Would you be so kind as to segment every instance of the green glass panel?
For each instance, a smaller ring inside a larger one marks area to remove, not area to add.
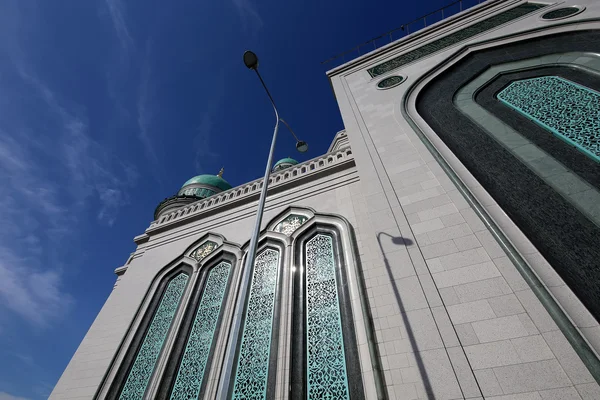
[[[267,381],[269,370],[269,360],[272,337],[272,327],[276,293],[279,258],[279,251],[267,249],[257,256],[254,269],[244,321],[244,326],[237,364],[233,394],[233,399],[237,400],[248,399],[266,399],[267,391]]]
[[[184,400],[191,399],[198,399],[210,351],[214,338],[216,328],[228,282],[231,265],[227,262],[223,262],[211,269],[205,284],[203,293],[179,368],[175,384],[170,399]]]
[[[217,243],[210,241],[206,241],[193,251],[190,255],[190,257],[196,259],[197,261],[201,261],[203,259],[208,255],[218,246]]]
[[[500,101],[548,130],[561,139],[574,146],[596,161],[600,161],[600,93],[565,79],[555,76],[540,77],[516,81],[498,93],[497,97]]]
[[[302,215],[291,214],[278,224],[276,226],[274,230],[276,232],[282,233],[289,236],[302,225],[306,222],[308,218]]]
[[[307,386],[308,399],[349,399],[348,379],[347,375],[338,291],[336,282],[335,263],[332,238],[325,235],[317,235],[306,243],[306,296]]]
[[[525,3],[479,22],[441,38],[431,42],[414,50],[410,51],[392,59],[367,70],[371,77],[378,76],[424,57],[428,56],[445,48],[466,40],[518,18],[536,11],[548,5],[545,4]]]
[[[142,399],[162,348],[166,337],[179,304],[189,278],[185,273],[181,273],[170,281],[166,289],[148,330],[126,382],[119,399]]]

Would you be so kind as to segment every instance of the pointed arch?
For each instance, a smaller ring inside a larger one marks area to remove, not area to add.
[[[175,399],[204,398],[210,390],[209,385],[217,380],[224,353],[224,344],[232,314],[227,305],[232,303],[240,274],[241,250],[239,246],[224,241],[218,249],[204,258],[199,266],[199,275],[196,281],[174,344],[166,364],[156,398],[161,399]]]
[[[333,215],[315,214],[313,218],[291,233],[293,260],[293,288],[291,296],[294,300],[291,308],[293,336],[291,346],[290,379],[291,399],[314,399],[326,397],[345,399],[365,399],[368,393],[379,392],[382,385],[379,365],[371,320],[351,224],[342,217]]]
[[[127,344],[123,343],[121,348],[127,348],[119,362],[106,396],[107,399],[119,399],[140,398],[148,391],[154,374],[178,315],[189,294],[190,282],[193,276],[193,266],[183,261],[183,256],[179,258],[159,272],[154,279],[129,329],[129,335],[130,339]]]
[[[264,231],[258,243],[256,260],[252,268],[245,271],[238,290],[238,300],[235,310],[226,357],[227,362],[223,366],[223,372],[218,397],[225,397],[234,399],[251,397],[275,398],[277,388],[281,334],[282,296],[290,273],[284,268],[288,263],[289,255],[286,250],[290,242],[286,235]],[[246,254],[241,265],[245,265]],[[243,248],[247,251],[249,242]]]
[[[187,248],[184,255],[193,259],[197,262],[201,261],[211,253],[217,249],[225,242],[225,238],[221,235],[210,232],[204,235]]]
[[[314,216],[315,214],[314,210],[309,208],[290,206],[273,218],[271,220],[267,226],[266,231],[282,233],[288,236],[294,231]],[[293,221],[294,218],[298,221]]]

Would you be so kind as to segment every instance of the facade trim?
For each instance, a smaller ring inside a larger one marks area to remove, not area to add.
[[[417,80],[408,90],[402,99],[400,108],[402,115],[431,154],[455,186],[482,221],[535,295],[562,332],[596,381],[600,383],[600,361],[597,354],[545,285],[531,268],[525,259],[515,247],[505,233],[498,225],[479,200],[464,182],[459,175],[444,157],[436,146],[415,120],[409,109],[409,103],[414,104],[417,96],[421,89],[429,83],[432,79],[475,50],[478,45],[468,46],[439,67]],[[522,39],[523,33],[510,38],[514,40],[518,36]],[[550,35],[549,28],[543,35]],[[578,30],[585,30],[586,26],[581,26]]]

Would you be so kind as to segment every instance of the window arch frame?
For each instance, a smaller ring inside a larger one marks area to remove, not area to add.
[[[200,281],[198,272],[206,265],[225,253],[233,255],[236,261],[232,266],[229,279],[226,299],[222,304],[227,313],[220,315],[219,330],[226,331],[220,327],[232,325],[232,311],[241,273],[240,265],[242,254],[241,248],[238,244],[229,242],[221,235],[210,232],[203,235],[192,243],[177,257],[157,272],[151,281],[147,289],[120,345],[115,354],[99,388],[93,398],[98,399],[119,399],[146,334],[170,280],[184,270],[188,276],[188,281],[172,320],[153,370],[145,389],[144,398],[155,398],[162,382],[167,362],[170,360],[174,343],[180,331],[180,325],[186,314],[194,290]],[[218,352],[211,350],[213,356],[211,369],[210,381],[217,379],[220,368],[214,365],[214,360],[218,359],[223,363],[223,354],[226,350],[226,334],[218,334],[217,341],[219,348]],[[214,241],[217,245],[214,250],[207,255],[200,261],[190,257],[191,253],[207,241]]]
[[[286,319],[282,312],[282,301],[289,285],[289,271],[286,267],[289,263],[289,238],[285,235],[273,232],[264,232],[261,236],[258,244],[256,254],[260,255],[265,249],[272,249],[279,252],[279,259],[276,290],[274,305],[266,393],[268,399],[278,397],[281,389],[278,383],[283,375],[279,367],[283,340],[281,334],[281,329],[285,329]],[[233,398],[240,349],[244,331],[247,307],[250,295],[250,288],[256,263],[247,271],[243,271],[244,275],[240,280],[240,284],[236,287],[237,297],[235,308],[235,315],[230,326],[230,332],[225,359],[222,370],[217,398]],[[244,255],[241,262],[242,270],[245,266],[249,242],[244,247]]]
[[[205,398],[207,393],[214,389],[215,371],[220,370],[221,365],[224,361],[224,347],[232,316],[231,305],[236,295],[240,272],[241,252],[239,248],[223,243],[198,263],[196,271],[198,275],[187,303],[182,313],[182,319],[174,336],[174,342],[166,358],[165,363],[154,398],[161,399],[167,399],[171,396],[188,342],[199,306],[204,294],[206,282],[211,270],[223,262],[228,262],[231,268],[216,325],[206,366],[204,372],[198,398]]]
[[[361,400],[365,398],[365,391],[363,383],[363,370],[359,350],[351,290],[349,288],[349,269],[348,260],[344,253],[342,233],[336,226],[311,219],[293,233],[292,251],[295,271],[292,281],[292,296],[293,302],[290,309],[292,317],[292,331],[295,337],[290,338],[291,342],[290,363],[290,400],[307,399],[307,352],[306,323],[305,319],[306,313],[304,302],[306,298],[306,275],[302,272],[306,271],[306,243],[319,235],[324,235],[332,238],[333,253],[335,264],[336,283],[338,292],[338,303],[342,327],[346,372],[349,394],[352,400]]]
[[[161,361],[169,350],[169,341],[177,327],[183,309],[189,298],[190,290],[194,283],[195,272],[194,267],[180,257],[177,261],[166,267],[155,276],[128,331],[129,341],[121,345],[124,350],[122,358],[113,364],[116,368],[106,394],[106,399],[119,399],[138,355],[147,333],[170,282],[183,271],[188,277],[186,287],[180,299],[177,309],[174,314],[160,351],[145,389],[144,397],[150,392],[156,377],[160,372]]]

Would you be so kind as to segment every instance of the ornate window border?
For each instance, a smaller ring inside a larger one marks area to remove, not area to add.
[[[291,399],[303,399],[307,397],[307,361],[306,312],[304,305],[306,298],[306,284],[304,274],[307,262],[306,255],[307,243],[319,235],[330,237],[332,240],[335,265],[336,282],[339,301],[339,311],[341,316],[347,382],[349,394],[353,399],[364,399],[365,395],[362,380],[352,305],[352,298],[349,293],[348,266],[341,245],[340,232],[333,226],[321,223],[314,223],[295,238],[293,246],[295,270],[293,281],[293,295],[294,303],[292,309],[293,332],[302,332],[292,340],[291,380],[292,391]]]
[[[95,397],[105,399],[118,399],[143,340],[170,279],[183,271],[190,276],[183,294],[151,376],[146,388],[145,398],[168,398],[170,393],[162,389],[162,382],[165,378],[165,369],[171,362],[181,338],[179,334],[186,327],[181,324],[190,318],[190,307],[194,307],[191,314],[191,321],[195,318],[194,302],[202,292],[202,286],[209,270],[223,260],[231,262],[231,269],[227,288],[212,345],[210,360],[206,368],[208,380],[202,384],[202,392],[210,396],[216,389],[216,383],[224,355],[227,330],[222,328],[231,324],[233,304],[235,298],[241,274],[240,262],[242,255],[241,247],[234,243],[227,242],[223,236],[209,232],[193,243],[178,257],[156,274],[128,330]],[[189,256],[193,251],[208,240],[216,243],[216,247],[199,262]],[[187,331],[183,345],[187,343]]]
[[[184,253],[187,257],[191,258],[195,263],[203,262],[203,260],[212,254],[219,250],[224,242],[224,238],[222,236],[210,233],[208,233],[198,240],[187,249]],[[212,249],[199,256],[194,254],[203,247],[212,243]]]
[[[155,397],[159,399],[167,399],[171,397],[181,362],[185,352],[198,309],[206,288],[205,284],[212,269],[224,262],[230,263],[230,268],[227,285],[225,290],[219,315],[215,328],[208,358],[201,381],[201,386],[198,398],[203,398],[209,390],[211,382],[214,378],[214,370],[218,370],[222,361],[222,351],[218,352],[218,348],[223,346],[223,341],[227,334],[226,323],[228,315],[228,308],[235,291],[233,287],[239,275],[239,254],[236,254],[226,247],[214,253],[199,268],[198,275],[180,325],[175,337],[174,343],[167,360]]]
[[[311,218],[316,214],[313,211],[306,209],[295,207],[290,207],[272,219],[270,223],[267,226],[266,231],[276,232],[276,233],[285,235],[289,237],[298,229],[302,226],[310,222]],[[288,218],[293,217],[291,216],[296,216],[300,217],[304,220],[291,232],[286,233],[284,230],[280,229],[280,224],[284,223]]]
[[[165,292],[171,280],[183,272],[188,275],[188,281],[184,292],[181,297],[178,307],[170,324],[169,330],[162,345],[161,351],[154,366],[153,371],[146,386],[145,393],[149,392],[151,388],[153,380],[160,368],[160,363],[165,354],[168,350],[169,339],[177,325],[182,309],[186,303],[190,288],[193,284],[194,267],[179,260],[174,267],[170,266],[164,269],[157,275],[149,291],[146,296],[147,301],[147,305],[138,311],[139,322],[130,326],[131,339],[127,346],[122,359],[118,361],[118,366],[105,398],[110,399],[118,399],[121,395],[140,349],[156,313]],[[125,343],[121,344],[124,348]]]
[[[281,374],[279,366],[282,344],[281,330],[285,324],[285,305],[282,305],[289,279],[289,268],[285,268],[289,263],[289,252],[285,250],[289,245],[289,239],[283,234],[269,232],[262,235],[257,248],[257,256],[267,249],[279,251],[279,259],[273,316],[266,393],[266,399],[275,398],[279,388],[278,384]],[[239,354],[245,323],[245,316],[250,294],[249,292],[255,265],[249,270],[243,272],[250,275],[242,277],[237,293],[238,300],[235,306],[235,313],[230,330],[229,341],[222,373],[220,379],[220,386],[216,398],[232,398],[235,384]],[[245,266],[247,252],[240,265]],[[247,251],[248,243],[243,247]]]

